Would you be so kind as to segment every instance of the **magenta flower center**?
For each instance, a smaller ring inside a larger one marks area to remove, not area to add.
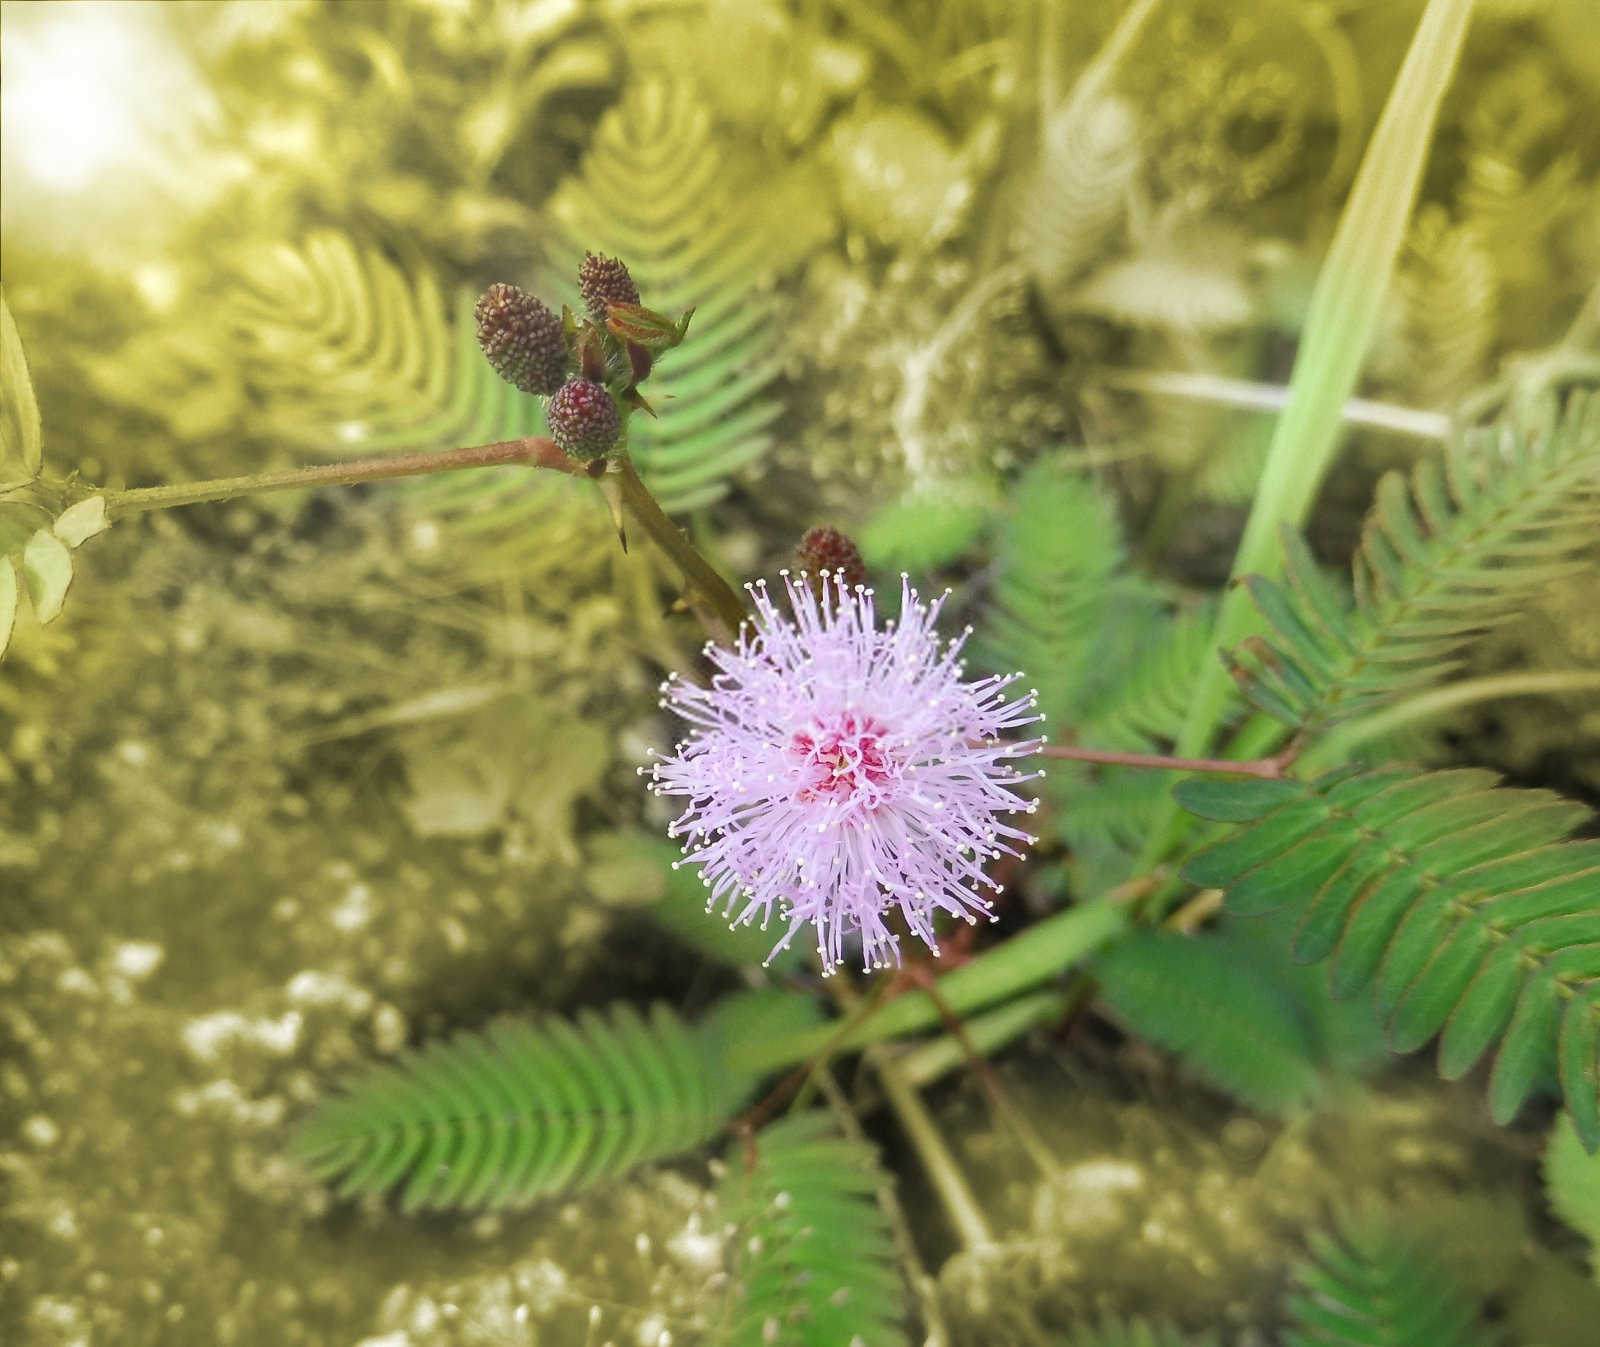
[[[796,800],[800,803],[856,803],[870,809],[880,802],[891,782],[893,769],[884,741],[886,731],[876,720],[846,711],[830,729],[817,726],[794,733],[789,746],[796,777]]]

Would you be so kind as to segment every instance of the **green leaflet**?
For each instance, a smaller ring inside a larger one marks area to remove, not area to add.
[[[902,1347],[908,1340],[902,1326],[908,1312],[890,1230],[873,1194],[889,1182],[867,1145],[838,1136],[824,1112],[795,1113],[755,1135],[753,1165],[748,1148],[737,1140],[724,1157],[729,1173],[719,1193],[729,1219],[735,1225],[733,1283],[722,1320],[712,1339],[720,1347],[831,1347],[848,1342],[867,1347]]]
[[[1520,611],[1527,599],[1572,570],[1574,554],[1589,546],[1600,527],[1600,398],[1578,393],[1554,433],[1534,440],[1492,431],[1470,435],[1439,461],[1419,465],[1409,484],[1396,472],[1383,478],[1354,562],[1355,611],[1340,606],[1296,533],[1285,529],[1286,575],[1283,585],[1252,575],[1245,583],[1272,635],[1246,642],[1229,653],[1228,665],[1247,698],[1266,713],[1310,734],[1363,715],[1443,680],[1456,666],[1455,657],[1469,639]]]
[[[1241,826],[1191,857],[1183,873],[1194,884],[1226,889],[1228,910],[1247,916],[1289,906],[1296,915],[1295,957],[1311,960],[1332,956],[1332,988],[1341,996],[1372,984],[1395,1051],[1411,1051],[1441,1031],[1440,1070],[1448,1077],[1460,1076],[1499,1040],[1489,1096],[1494,1117],[1506,1123],[1547,1077],[1556,1075],[1586,1149],[1600,1148],[1600,841],[1562,841],[1590,815],[1587,809],[1546,792],[1497,788],[1493,773],[1471,770],[1427,773],[1391,766],[1375,770],[1340,769],[1311,782],[1182,782],[1174,791],[1180,804],[1204,817],[1229,820]]]
[[[1132,1031],[1172,1051],[1229,1094],[1262,1111],[1281,1115],[1306,1104],[1319,1092],[1321,1082],[1314,1044],[1287,988],[1256,974],[1222,938],[1208,934],[1190,938],[1168,932],[1140,931],[1113,946],[1093,963],[1103,1000]]]
[[[43,626],[59,617],[75,572],[70,550],[107,528],[105,496],[84,496],[74,480],[44,477],[41,418],[22,343],[8,306],[0,293],[0,658],[6,653],[13,631],[21,592],[25,589],[37,620]]]
[[[293,1135],[291,1154],[344,1197],[401,1187],[401,1209],[518,1207],[615,1177],[638,1165],[698,1146],[719,1130],[755,1083],[751,1076],[729,1068],[724,1052],[731,1032],[753,1014],[792,1022],[802,1003],[787,998],[774,1010],[768,997],[755,994],[726,1001],[707,1022],[690,1028],[662,1004],[646,1017],[628,1005],[581,1013],[574,1022],[550,1015],[539,1021],[506,1020],[410,1051],[394,1064],[377,1064],[350,1079],[342,1093],[320,1103]]]
[[[1226,1092],[1260,1111],[1283,1115],[1317,1100],[1331,1076],[1368,1069],[1386,1056],[1381,1027],[1368,1003],[1332,1000],[1325,979],[1285,958],[1290,929],[1285,921],[1230,921],[1191,937],[1165,931],[1137,931],[1094,961],[1102,999],[1130,1029],[1178,1054],[1192,1068]]]
[[[1430,1249],[1383,1217],[1370,1213],[1364,1217],[1344,1217],[1334,1231],[1314,1233],[1310,1240],[1312,1258],[1298,1265],[1287,1307],[1293,1327],[1285,1337],[1286,1347],[1443,1347],[1490,1347],[1498,1338],[1480,1325],[1477,1305],[1459,1277]]]
[[[1586,1237],[1591,1245],[1591,1260],[1596,1282],[1600,1285],[1600,1154],[1586,1153],[1567,1114],[1560,1115],[1547,1140],[1543,1164],[1545,1191],[1551,1210],[1566,1224]]]
[[[856,536],[867,564],[877,570],[905,570],[918,576],[955,562],[981,535],[995,511],[994,484],[975,476],[944,480],[918,481],[899,498],[878,509]]]

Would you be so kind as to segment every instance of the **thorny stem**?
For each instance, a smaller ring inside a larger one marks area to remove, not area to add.
[[[1041,756],[1103,764],[1145,768],[1241,775],[1267,779],[1281,779],[1298,754],[1300,745],[1292,742],[1285,750],[1271,757],[1248,760],[1173,757],[1080,748],[1066,745],[1046,745],[1037,750]]]
[[[678,565],[691,589],[704,599],[717,619],[727,626],[730,634],[735,633],[750,614],[746,604],[664,512],[636,473],[629,459],[623,455],[611,473],[619,481],[623,502],[656,544]]]
[[[454,449],[378,456],[342,462],[107,493],[107,512],[113,520],[148,510],[225,500],[258,493],[341,485],[461,469],[521,464],[575,475],[616,480],[623,504],[649,535],[681,569],[692,592],[704,600],[714,623],[734,633],[749,614],[743,601],[660,508],[624,453],[608,471],[577,462],[548,437],[528,437]]]
[[[108,493],[107,510],[112,520],[147,510],[231,499],[245,495],[284,490],[339,485],[468,468],[521,464],[584,476],[585,469],[546,437],[525,437],[517,439],[455,449],[379,456],[343,462]]]

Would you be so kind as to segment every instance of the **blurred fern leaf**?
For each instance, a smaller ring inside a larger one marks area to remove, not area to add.
[[[1590,816],[1588,809],[1547,792],[1497,788],[1495,774],[1477,769],[1426,773],[1396,766],[1364,771],[1346,766],[1313,781],[1189,779],[1175,789],[1180,804],[1199,816],[1240,826],[1190,858],[1183,875],[1197,885],[1226,889],[1228,910],[1246,917],[1294,904],[1299,917],[1290,947],[1297,962],[1314,962],[1333,955],[1332,990],[1342,997],[1372,983],[1394,1052],[1414,1051],[1442,1030],[1438,1069],[1449,1080],[1467,1072],[1498,1039],[1500,1043],[1490,1084],[1490,1109],[1498,1122],[1509,1122],[1529,1094],[1555,1075],[1587,1149],[1600,1148],[1600,911],[1600,841],[1561,841]]]
[[[865,561],[874,568],[924,573],[946,566],[958,559],[981,535],[993,515],[995,504],[993,486],[982,478],[970,477],[916,483],[902,496],[878,510],[857,534]]]
[[[691,1028],[664,1006],[655,1006],[648,1019],[624,1004],[605,1013],[583,1012],[572,1022],[552,1015],[537,1023],[509,1020],[410,1052],[396,1064],[376,1065],[352,1079],[342,1093],[321,1103],[297,1130],[290,1151],[315,1177],[336,1182],[341,1197],[377,1193],[402,1184],[401,1209],[515,1207],[621,1175],[639,1164],[681,1152],[711,1137],[754,1083],[729,1071],[721,1051],[728,1013]]]
[[[1107,248],[1127,209],[1128,196],[1141,167],[1138,120],[1129,102],[1111,95],[1085,101],[1067,98],[1045,124],[1035,170],[1015,203],[1017,251],[1022,261],[1043,284],[1051,287],[1078,274]]]
[[[1299,1265],[1287,1309],[1293,1325],[1285,1339],[1287,1347],[1368,1347],[1379,1342],[1388,1347],[1489,1347],[1499,1339],[1480,1326],[1475,1300],[1437,1255],[1384,1219],[1344,1218],[1334,1232],[1313,1234],[1310,1241],[1312,1258]]]
[[[1235,680],[1256,707],[1310,734],[1435,684],[1459,665],[1455,656],[1470,638],[1518,612],[1529,598],[1581,566],[1572,555],[1592,543],[1600,524],[1600,399],[1577,394],[1554,434],[1533,441],[1491,432],[1470,437],[1438,463],[1424,462],[1409,485],[1396,473],[1383,478],[1354,563],[1356,612],[1347,614],[1335,603],[1298,537],[1286,529],[1287,568],[1284,586],[1254,575],[1245,580],[1273,636],[1244,641],[1228,658]]]
[[[896,1268],[891,1232],[873,1194],[889,1182],[867,1145],[837,1136],[825,1112],[811,1111],[793,1114],[756,1134],[754,1163],[737,1144],[725,1158],[730,1172],[721,1189],[722,1201],[738,1233],[734,1246],[734,1282],[721,1332],[713,1339],[722,1347],[829,1347],[848,1342],[867,1347],[901,1347],[909,1341],[902,1327],[906,1314],[904,1285]]]
[[[978,653],[992,669],[1025,669],[1037,681],[1040,705],[1050,719],[1076,730],[1086,712],[1098,706],[1104,714],[1109,690],[1119,683],[1161,616],[1159,593],[1148,582],[1125,573],[1126,552],[1114,497],[1091,479],[1068,472],[1053,458],[1035,464],[1016,484],[1000,535],[992,610],[978,640]]]
[[[1282,1115],[1308,1103],[1322,1088],[1314,1044],[1287,989],[1253,973],[1221,937],[1207,934],[1192,938],[1169,932],[1144,931],[1118,943],[1094,963],[1102,998],[1119,1020],[1140,1036],[1174,1052],[1225,1092],[1262,1111]]]
[[[784,410],[771,390],[784,361],[776,324],[778,301],[760,282],[814,245],[815,214],[800,201],[782,224],[756,227],[763,214],[783,205],[794,182],[781,176],[767,188],[732,171],[714,136],[713,116],[691,83],[659,76],[635,80],[621,104],[602,118],[579,172],[561,185],[548,208],[560,231],[548,251],[567,298],[584,250],[619,256],[626,262],[646,304],[665,313],[696,310],[686,340],[661,360],[646,390],[658,416],[633,418],[628,441],[641,475],[668,510],[681,511],[707,504],[725,493],[729,476],[761,459],[773,443],[772,427]]]
[[[976,656],[994,671],[1026,670],[1035,684],[1053,737],[1067,737],[1087,745],[1144,752],[1177,730],[1188,703],[1188,690],[1207,655],[1208,634],[1198,612],[1175,617],[1172,603],[1157,585],[1126,570],[1126,551],[1114,496],[1091,479],[1071,472],[1054,458],[1039,461],[1018,482],[999,530],[992,604],[976,643]],[[1142,845],[1150,819],[1166,800],[1164,784],[1148,772],[1054,762],[1044,783],[1065,840],[1073,847],[1077,884],[1086,890],[1126,879],[1126,862]]]
[[[1413,404],[1428,407],[1448,407],[1477,384],[1494,343],[1498,314],[1499,286],[1492,255],[1471,223],[1453,224],[1444,208],[1434,205],[1421,209],[1412,225],[1396,276],[1396,297],[1404,312],[1405,358],[1396,380]]]

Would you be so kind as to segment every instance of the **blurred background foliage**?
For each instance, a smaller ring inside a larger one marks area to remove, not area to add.
[[[1203,658],[1205,588],[1220,578],[1267,444],[1269,418],[1218,402],[1224,380],[1284,382],[1317,263],[1421,6],[1384,0],[1160,0],[1128,31],[1119,7],[1038,0],[250,0],[143,5],[6,3],[0,270],[39,394],[48,474],[35,489],[139,485],[536,432],[539,406],[494,379],[471,340],[471,298],[498,279],[568,302],[583,248],[623,255],[653,307],[698,307],[689,342],[661,363],[659,421],[637,426],[640,472],[730,574],[770,573],[811,523],[858,530],[872,567],[953,581],[960,611],[994,602],[999,641],[1085,700],[1060,709],[1094,741],[1135,750],[1170,738],[1178,690]],[[750,959],[670,876],[634,766],[667,738],[653,686],[697,647],[666,570],[642,547],[625,556],[588,484],[499,471],[195,508],[118,527],[83,551],[66,614],[47,628],[24,616],[0,677],[0,1094],[5,1182],[0,1337],[45,1343],[421,1343],[693,1341],[717,1273],[714,1208],[698,1174],[656,1173],[556,1215],[394,1227],[377,1204],[335,1210],[277,1157],[280,1126],[337,1067],[493,1013],[656,995],[699,1008]],[[1311,532],[1327,560],[1347,558],[1377,473],[1437,449],[1427,430],[1514,404],[1524,382],[1593,357],[1600,320],[1600,12],[1587,0],[1484,0],[1447,105],[1364,395],[1431,419],[1356,426]],[[1019,1224],[1009,1268],[951,1263],[942,1286],[958,1341],[985,1341],[980,1304],[1023,1304],[1022,1282],[1085,1315],[1147,1310],[1172,1270],[1156,1256],[1098,1293],[1061,1262],[1074,1205],[1007,1196]],[[1442,724],[1412,749],[1442,761],[1465,744],[1521,779],[1600,799],[1600,701],[1576,695]],[[1406,1196],[1515,1207],[1483,1262],[1523,1340],[1562,1343],[1560,1269],[1519,1242],[1537,1207],[1512,1181],[1481,1187],[1483,1139],[1460,1135],[1401,1184]],[[1119,872],[1154,780],[1058,773],[1059,825],[1021,899],[1038,911]],[[1553,587],[1475,657],[1482,671],[1600,659],[1593,588]],[[1250,1304],[1288,1216],[1265,1202],[1182,1321]],[[1167,1156],[1184,1121],[1115,1098],[1071,1125]],[[1307,1094],[1324,1060],[1368,1057],[1369,1025],[1333,1025],[1283,977],[1260,995],[1305,1000]],[[1138,714],[1097,719],[1092,669],[1143,680]],[[1432,1095],[1383,1115],[1386,1145],[1438,1126]],[[1045,1341],[1063,1320],[1018,1309],[1014,1341]],[[1141,574],[1096,589],[1125,553]],[[1089,646],[1061,616],[1094,611]],[[663,960],[661,929],[696,953]]]

